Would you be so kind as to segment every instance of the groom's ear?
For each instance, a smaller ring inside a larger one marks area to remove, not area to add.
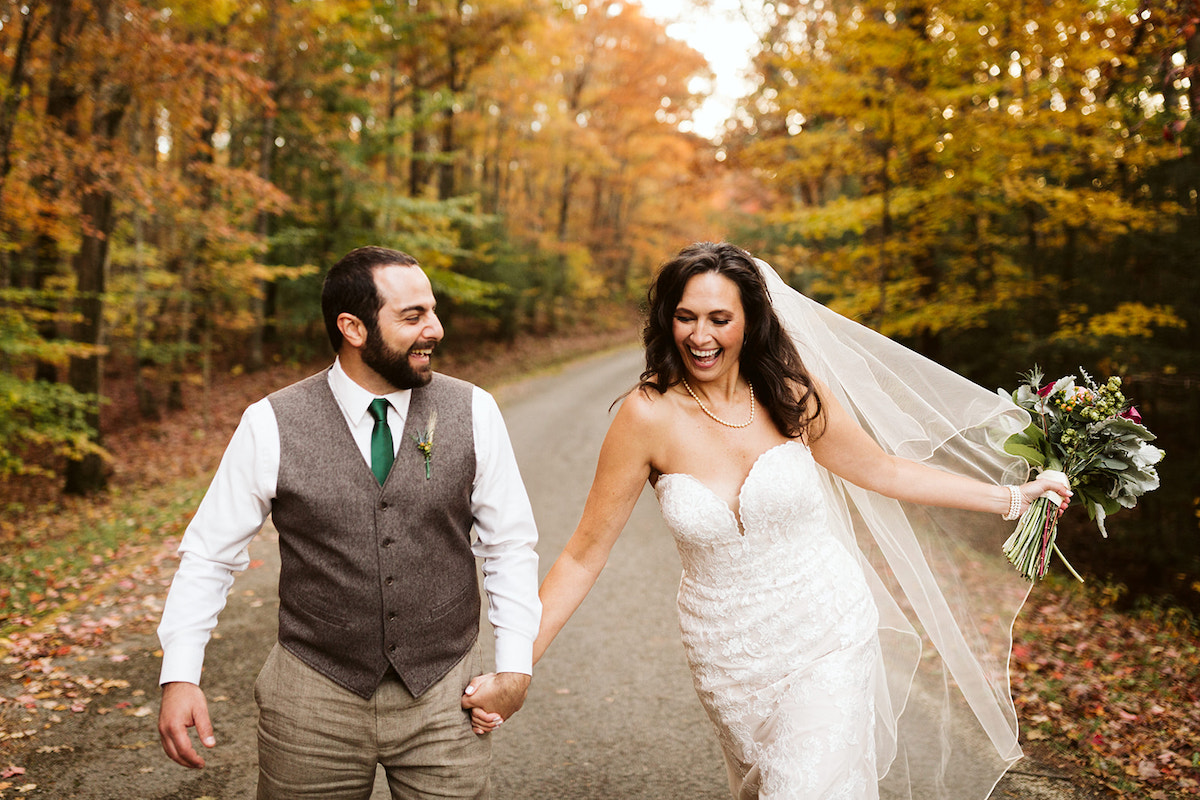
[[[360,348],[365,344],[367,337],[367,330],[365,325],[357,316],[343,312],[337,316],[337,326],[343,337],[343,343],[355,348]]]

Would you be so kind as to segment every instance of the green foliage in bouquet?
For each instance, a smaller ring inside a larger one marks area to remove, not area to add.
[[[1134,508],[1138,497],[1159,487],[1156,465],[1165,453],[1149,443],[1157,438],[1141,423],[1141,416],[1121,392],[1121,378],[1114,376],[1099,386],[1083,369],[1084,385],[1077,384],[1075,376],[1066,376],[1044,387],[1042,373],[1036,366],[1012,395],[1013,401],[1031,414],[1033,421],[1026,430],[1010,437],[1003,446],[1006,452],[1023,458],[1035,468],[1057,470],[1066,474],[1075,496],[1072,502],[1082,502],[1105,536],[1105,517],[1121,508]]]
[[[1082,382],[1069,375],[1043,386],[1043,373],[1036,367],[1023,376],[1024,382],[1011,394],[1012,401],[1029,412],[1033,419],[1031,426],[1007,439],[1004,450],[1023,459],[1041,472],[1054,471],[1064,474],[1073,491],[1072,504],[1082,503],[1104,537],[1106,516],[1122,508],[1133,508],[1138,497],[1159,487],[1159,478],[1156,467],[1165,452],[1149,443],[1156,437],[1141,424],[1141,416],[1121,392],[1121,379],[1115,375],[1099,385],[1081,368]],[[1062,555],[1054,543],[1058,505],[1051,498],[1041,497],[1023,514],[1013,535],[1005,545],[1005,553],[1027,578],[1044,577],[1050,550]],[[1064,557],[1064,564],[1078,577]]]

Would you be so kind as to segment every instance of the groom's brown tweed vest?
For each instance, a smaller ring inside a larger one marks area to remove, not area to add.
[[[269,395],[277,419],[280,438],[280,465],[272,518],[278,531],[281,558],[279,628],[280,643],[311,667],[363,698],[371,697],[390,664],[413,695],[419,696],[452,668],[469,650],[478,636],[480,597],[470,539],[473,519],[470,498],[476,467],[472,421],[472,385],[436,373],[430,385],[413,390],[404,432],[392,430],[401,439],[391,472],[381,488],[357,447],[328,384],[327,370]],[[425,431],[433,409],[437,410],[429,480],[415,437]]]

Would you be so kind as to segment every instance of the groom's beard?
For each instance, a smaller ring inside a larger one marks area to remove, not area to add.
[[[432,379],[432,369],[428,367],[420,371],[413,368],[408,359],[409,352],[393,349],[385,343],[377,325],[368,328],[366,342],[361,351],[361,357],[363,362],[398,390],[412,389],[427,385]],[[414,343],[413,349],[429,349],[434,347],[436,343],[432,341]]]

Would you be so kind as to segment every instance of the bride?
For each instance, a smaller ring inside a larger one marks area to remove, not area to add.
[[[1047,489],[1069,498],[1068,487],[1046,479],[1003,485],[1018,469],[994,444],[1029,422],[1017,407],[792,291],[767,265],[729,243],[691,244],[661,268],[650,291],[650,311],[644,334],[646,369],[609,426],[580,524],[540,587],[543,615],[533,657],[538,660],[595,583],[647,480],[653,487],[683,563],[677,603],[683,644],[698,696],[717,730],[734,798],[853,800],[879,797],[880,781],[889,776],[888,791],[915,797],[984,797],[1020,754],[1006,671],[1010,619],[982,632],[969,611],[956,611],[961,585],[1015,572],[988,564],[984,554],[1000,550],[998,538],[956,565],[940,557],[945,544],[969,545],[989,514],[1011,520]],[[499,719],[476,708],[472,714],[477,733],[493,730]],[[924,506],[983,512],[943,521]],[[1024,593],[987,593],[1018,608]],[[966,748],[973,736],[985,746]]]

